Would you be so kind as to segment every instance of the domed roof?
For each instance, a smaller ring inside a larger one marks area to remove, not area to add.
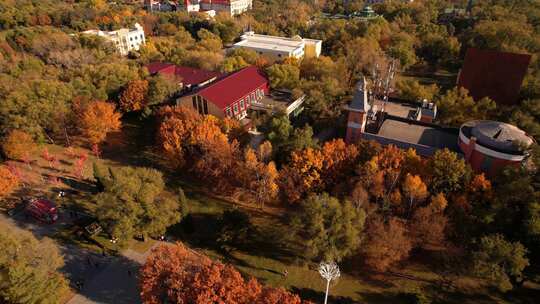
[[[529,148],[533,143],[535,141],[522,130],[515,126],[506,123],[494,121],[472,121],[463,125],[470,128],[470,135],[476,138],[478,143],[484,146],[501,152],[514,154],[523,152],[523,148]]]

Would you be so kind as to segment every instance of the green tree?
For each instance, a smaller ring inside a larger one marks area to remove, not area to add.
[[[527,251],[521,243],[517,242],[508,242],[502,235],[496,234],[483,237],[479,240],[478,247],[472,254],[471,262],[474,274],[488,279],[496,284],[501,291],[507,291],[512,289],[512,282],[521,280],[522,274],[525,267],[529,265],[529,261],[526,257]]]
[[[149,83],[147,95],[147,106],[159,104],[166,102],[170,98],[178,91],[178,85],[173,81],[160,75],[156,75],[149,79]]]
[[[430,182],[431,193],[448,193],[456,191],[460,189],[470,181],[471,169],[465,162],[463,159],[459,158],[457,154],[447,149],[445,149],[436,151],[433,157],[429,161],[428,165],[431,183]]]
[[[540,138],[540,99],[535,99],[533,100],[526,100],[522,102],[520,106],[515,108],[510,117],[510,122],[516,125],[527,132],[532,136],[536,138]]]
[[[181,216],[179,204],[177,198],[165,192],[165,186],[162,175],[158,170],[143,168],[121,167],[123,168],[109,168],[108,175],[102,171],[96,172],[105,191],[96,196],[97,208],[96,214],[99,220],[107,229],[111,235],[125,241],[136,235],[144,237],[162,235],[169,226],[178,222]]]
[[[438,94],[439,90],[438,85],[434,84],[428,86],[426,85],[421,85],[418,81],[411,79],[404,79],[397,82],[397,88],[399,92],[401,98],[406,100],[413,101],[422,101],[425,99],[429,101],[433,101],[436,94]]]
[[[45,238],[38,240],[29,232],[18,229],[4,222],[0,222],[0,302],[7,303],[33,304],[38,303],[48,304],[58,303],[68,290],[68,285],[66,279],[58,270],[65,264],[57,246],[52,240]]]
[[[288,64],[272,64],[266,71],[270,80],[271,87],[275,89],[289,89],[291,90],[299,87],[300,83],[300,70],[297,66]]]
[[[436,101],[438,108],[438,120],[442,123],[446,125],[459,127],[462,124],[470,120],[482,120],[489,119],[496,108],[495,102],[486,97],[475,102],[466,89],[461,87],[456,87],[453,89],[447,91],[445,95],[440,96]]]
[[[404,32],[400,32],[391,36],[391,44],[386,53],[393,58],[399,60],[401,67],[405,70],[412,65],[416,63],[417,59],[414,48],[415,41],[415,37],[412,35]]]
[[[344,258],[353,254],[359,247],[366,217],[365,210],[354,208],[349,201],[341,202],[325,193],[318,195],[311,195],[301,203],[302,211],[296,214],[293,220],[293,226],[297,234],[305,245],[305,253],[307,258],[314,260],[329,260],[340,261]]]

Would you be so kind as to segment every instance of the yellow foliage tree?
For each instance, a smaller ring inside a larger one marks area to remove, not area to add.
[[[2,145],[2,149],[4,153],[8,158],[18,160],[22,159],[26,154],[31,154],[35,148],[35,144],[32,137],[27,133],[23,131],[19,130],[11,130],[3,141]]]
[[[19,181],[17,177],[13,174],[12,174],[8,168],[4,166],[0,166],[0,198],[2,198],[12,193],[16,188],[19,184]]]
[[[420,176],[416,175],[407,174],[404,180],[402,185],[402,189],[405,194],[409,199],[409,214],[412,209],[414,200],[422,200],[426,198],[428,194],[427,187],[422,180]]]
[[[106,137],[107,133],[118,130],[121,128],[120,113],[116,112],[113,104],[103,101],[96,101],[89,104],[83,111],[80,118],[80,129],[82,133],[88,140],[91,144],[100,144]]]

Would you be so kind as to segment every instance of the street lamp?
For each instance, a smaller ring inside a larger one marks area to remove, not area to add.
[[[320,274],[327,282],[324,304],[327,304],[328,295],[329,291],[329,286],[331,281],[336,279],[340,277],[340,273],[338,265],[334,262],[324,263],[326,262],[321,262],[319,266],[319,272]]]

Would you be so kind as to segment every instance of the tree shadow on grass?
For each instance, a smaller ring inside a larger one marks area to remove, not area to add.
[[[309,300],[315,303],[320,303],[324,300],[325,296],[324,292],[316,291],[312,289],[304,288],[295,288],[293,287],[291,291],[297,294],[304,300]],[[329,294],[328,299],[328,303],[337,304],[354,304],[359,303],[349,297],[335,296],[331,294]],[[393,303],[391,302],[385,302],[388,303]],[[372,302],[365,302],[368,303]]]
[[[215,250],[225,256],[227,255],[227,249],[230,251],[241,251],[247,254],[257,256],[269,258],[276,260],[290,262],[294,259],[294,255],[287,249],[280,236],[286,233],[282,231],[270,231],[266,229],[263,232],[260,227],[250,226],[248,235],[244,238],[233,243],[227,244],[220,243],[219,240],[221,233],[220,213],[215,213],[211,214],[205,213],[201,213],[195,214],[191,213],[184,218],[181,222],[169,228],[169,233],[192,246],[200,248]],[[245,265],[247,268],[251,265]]]
[[[94,183],[86,180],[79,180],[68,177],[60,177],[61,182],[62,182],[70,187],[70,189],[65,191],[69,194],[79,194],[79,192],[83,192],[93,194],[97,193],[97,189]]]

